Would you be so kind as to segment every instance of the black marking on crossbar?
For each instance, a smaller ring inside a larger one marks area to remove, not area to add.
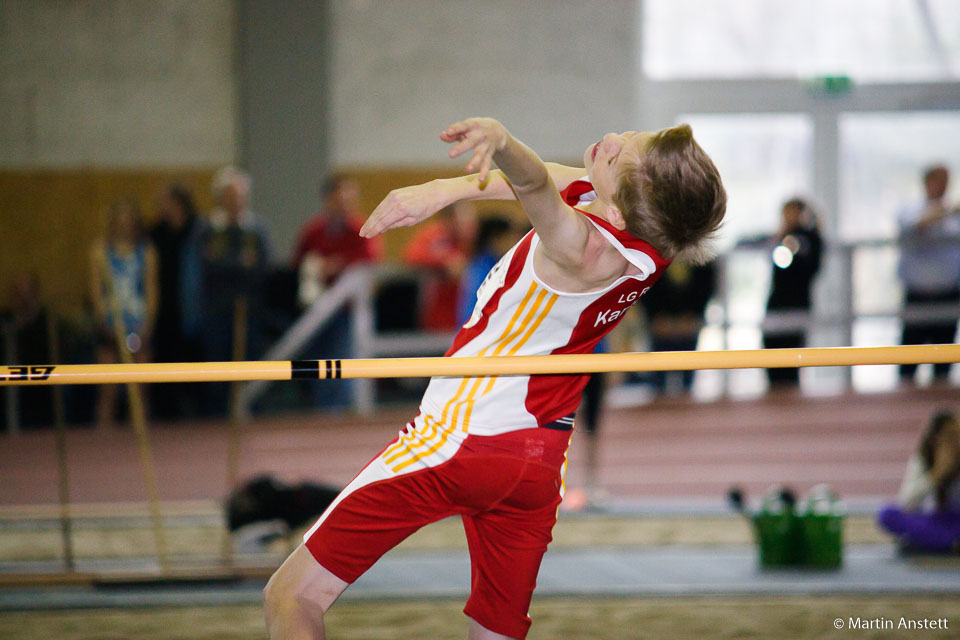
[[[35,381],[43,381],[47,380],[56,367],[55,365],[36,365],[32,366],[20,366],[2,367],[10,374],[0,375],[0,381],[26,382]]]
[[[291,362],[291,379],[319,379],[319,361],[315,360],[296,360]]]

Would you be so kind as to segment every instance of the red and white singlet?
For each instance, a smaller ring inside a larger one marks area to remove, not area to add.
[[[415,419],[354,478],[303,538],[316,560],[348,583],[356,579],[385,552],[422,525],[456,513],[463,515],[468,536],[475,575],[516,575],[522,584],[513,591],[522,610],[514,616],[523,623],[501,632],[522,638],[529,623],[526,608],[563,492],[563,476],[573,417],[589,375],[530,375],[524,376],[444,377],[432,378]],[[535,231],[530,232],[493,267],[479,290],[473,315],[460,331],[446,355],[450,357],[589,353],[665,270],[669,263],[646,243],[581,210],[610,243],[640,271],[637,275],[622,277],[602,290],[584,293],[564,293],[547,286],[534,274],[533,257],[539,239]],[[488,554],[482,549],[499,544],[504,527],[498,519],[505,517],[515,526],[519,511],[525,513],[525,534],[537,539],[529,544],[525,571],[492,569],[490,558],[502,558],[502,552]],[[576,181],[561,194],[574,207],[595,198],[590,182]],[[468,614],[479,620],[495,620],[497,616],[484,614],[484,588],[468,600]],[[521,483],[507,488],[499,486],[506,481]],[[504,591],[502,579],[494,591]]]
[[[454,357],[591,353],[600,339],[616,326],[624,314],[670,265],[649,244],[597,217],[578,209],[626,259],[640,270],[635,276],[624,276],[602,290],[583,293],[567,293],[553,289],[537,277],[532,259],[540,237],[532,230],[495,265],[481,284],[472,316],[460,331],[445,356]],[[485,436],[544,426],[562,427],[565,422],[570,425],[588,375],[531,375],[460,378],[433,377],[425,393],[417,417],[379,457],[392,474],[435,466],[452,457],[468,435]],[[579,179],[562,192],[563,199],[573,208],[592,201],[596,196],[590,183]]]

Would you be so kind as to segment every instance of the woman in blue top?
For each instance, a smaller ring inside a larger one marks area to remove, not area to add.
[[[91,298],[98,329],[96,356],[99,364],[117,363],[120,359],[114,325],[115,317],[120,319],[124,346],[137,362],[146,362],[150,358],[148,346],[153,332],[158,304],[158,272],[156,252],[145,236],[138,207],[132,199],[122,199],[111,205],[105,237],[95,243],[91,252]],[[113,420],[117,389],[116,385],[102,385],[96,407],[96,421],[99,428],[109,427]]]

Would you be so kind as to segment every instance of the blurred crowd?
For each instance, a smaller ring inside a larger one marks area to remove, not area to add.
[[[122,198],[111,205],[101,237],[89,248],[87,329],[57,320],[47,309],[38,277],[26,272],[13,277],[1,320],[3,329],[2,361],[14,364],[61,362],[173,362],[257,359],[352,266],[380,263],[385,257],[381,238],[365,239],[357,234],[368,212],[361,211],[359,185],[347,174],[334,174],[322,181],[318,212],[300,228],[289,265],[276,263],[263,221],[251,208],[251,176],[237,167],[224,167],[213,176],[211,189],[214,205],[209,212],[198,212],[192,192],[177,184],[168,185],[157,197],[148,227],[137,201]],[[398,255],[415,278],[384,279],[375,295],[376,329],[454,332],[473,312],[476,291],[489,269],[529,230],[504,211],[479,215],[470,202],[450,206],[416,229]],[[900,276],[907,305],[960,304],[960,208],[946,201],[948,168],[934,165],[921,173],[925,197],[897,212],[901,244]],[[777,233],[751,243],[768,248],[772,266],[767,311],[808,313],[825,248],[820,217],[806,198],[794,197],[784,201]],[[717,296],[718,267],[674,263],[641,302],[644,320],[626,330],[645,332],[650,351],[696,350],[708,303]],[[149,413],[157,419],[226,416],[231,392],[225,384],[154,384],[149,390]],[[108,427],[123,412],[123,397],[113,385],[93,390],[68,389],[68,419]],[[352,309],[346,304],[330,318],[304,351],[302,357],[349,358],[352,354]],[[904,321],[903,344],[954,342],[955,319]],[[23,426],[51,423],[50,388],[20,389],[16,411]],[[339,408],[350,404],[349,380],[302,388],[296,401],[312,407]],[[650,375],[643,380],[659,393],[682,394],[691,390],[692,371]],[[762,339],[766,348],[801,347],[806,343],[805,330],[787,327],[769,331]],[[771,386],[796,386],[798,369],[769,370]],[[916,367],[903,366],[903,380],[913,380]],[[934,376],[944,378],[950,367],[938,364]]]

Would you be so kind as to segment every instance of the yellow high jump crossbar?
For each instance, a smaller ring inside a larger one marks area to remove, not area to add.
[[[949,363],[960,362],[960,344],[937,345],[701,351],[603,354],[567,354],[535,356],[450,357],[224,362],[5,366],[0,368],[0,386],[31,385],[184,382],[353,378],[386,378],[447,376],[468,377],[543,374],[551,375],[638,371],[801,367]]]

